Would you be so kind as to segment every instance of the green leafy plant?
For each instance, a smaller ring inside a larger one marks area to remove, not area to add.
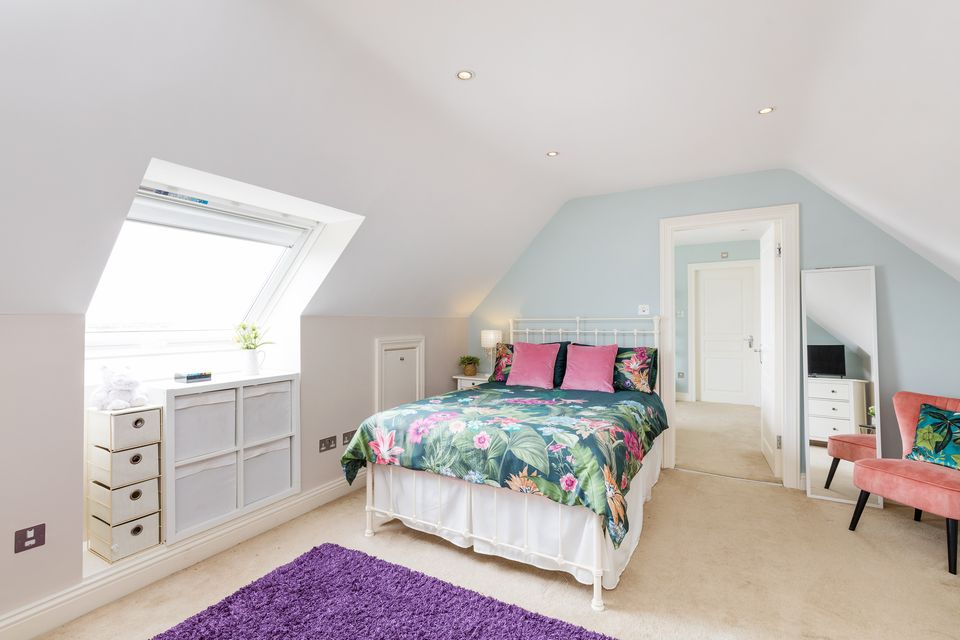
[[[238,344],[242,350],[255,350],[265,345],[274,344],[264,340],[266,330],[261,331],[256,324],[239,323],[235,329],[234,341]]]
[[[875,406],[869,406],[867,409],[867,415],[871,417],[876,417],[876,410]]]
[[[479,357],[469,355],[465,355],[460,357],[459,362],[459,366],[463,367],[470,365],[479,365],[480,361]]]

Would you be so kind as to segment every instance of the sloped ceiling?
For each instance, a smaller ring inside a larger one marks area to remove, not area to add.
[[[960,164],[956,69],[960,5],[952,2],[709,0],[580,2],[575,0],[481,1],[294,1],[42,2],[7,0],[0,9],[0,313],[79,313],[85,310],[139,179],[152,156],[362,214],[367,220],[308,308],[307,313],[350,315],[468,315],[564,200],[580,196],[777,167],[792,167],[960,278],[960,220],[953,201]],[[469,83],[453,77],[463,67],[477,72]],[[770,116],[756,115],[765,104],[778,107]]]

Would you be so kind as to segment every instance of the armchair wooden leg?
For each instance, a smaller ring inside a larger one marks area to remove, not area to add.
[[[829,489],[840,461],[840,458],[833,458],[824,487],[825,489]]]
[[[948,554],[948,569],[951,574],[957,575],[957,555],[958,533],[958,520],[954,519],[946,519]]]
[[[869,492],[862,490],[858,498],[853,516],[849,528],[850,531],[855,531],[870,494]]]
[[[923,513],[921,509],[915,508],[914,515],[914,521],[919,522],[920,522],[922,517],[922,513]]]

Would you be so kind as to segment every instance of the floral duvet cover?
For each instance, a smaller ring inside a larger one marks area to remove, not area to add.
[[[545,497],[566,505],[582,505],[604,517],[605,528],[617,548],[629,527],[624,496],[656,437],[668,427],[662,402],[656,394],[628,391],[609,393],[507,386],[495,382],[410,403],[373,415],[361,424],[341,459],[346,478],[351,484],[360,468],[369,463],[392,464]]]

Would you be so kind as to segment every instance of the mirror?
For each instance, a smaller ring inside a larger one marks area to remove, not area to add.
[[[809,270],[802,273],[804,369],[804,431],[807,492],[810,497],[854,502],[860,493],[853,483],[853,459],[880,456],[880,417],[872,415],[878,404],[879,381],[877,347],[875,273],[873,266],[858,267]],[[870,504],[882,507],[881,498],[871,495]]]

